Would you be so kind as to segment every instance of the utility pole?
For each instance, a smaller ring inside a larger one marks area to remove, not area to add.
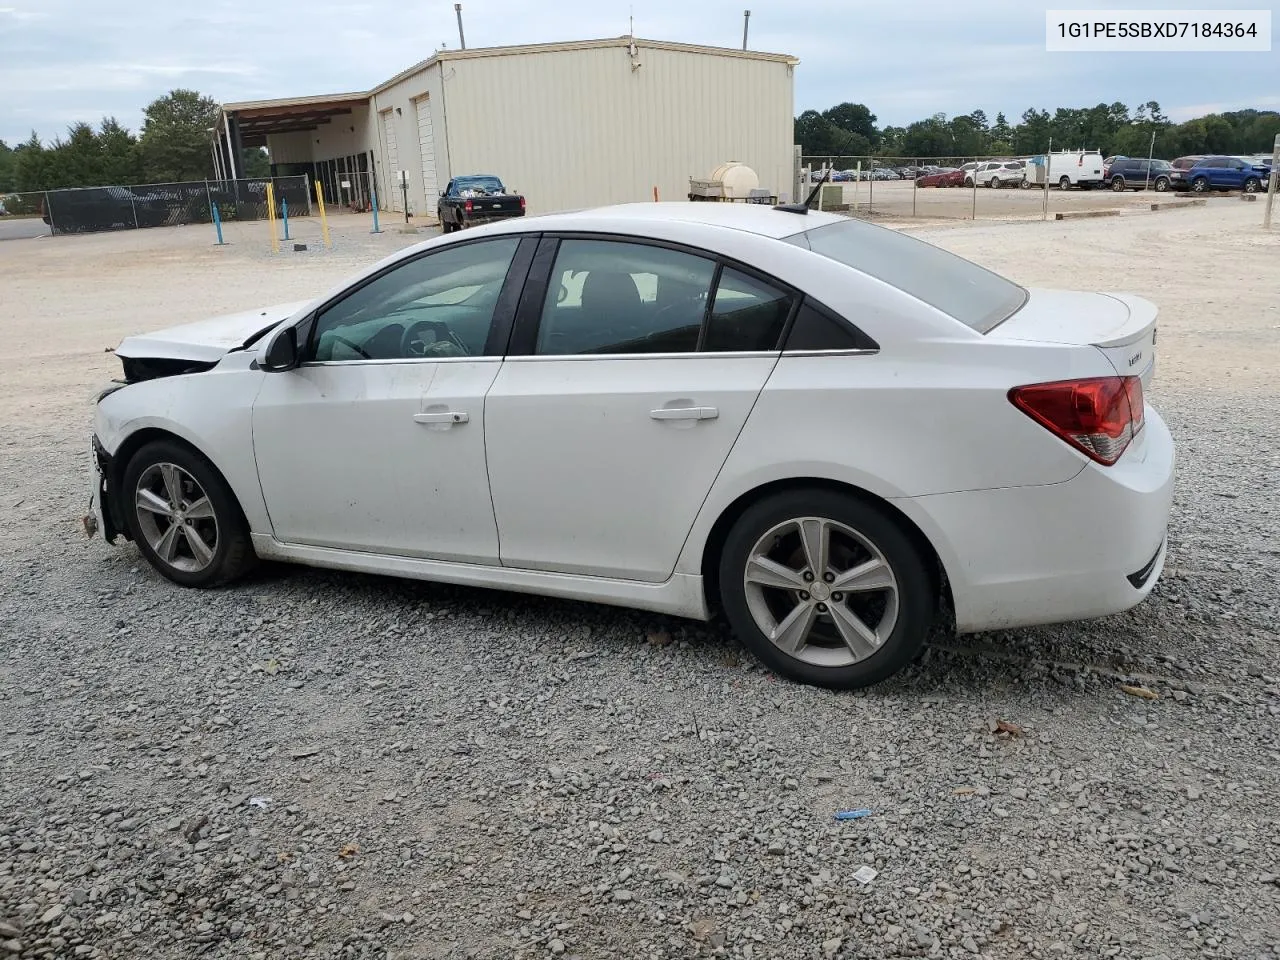
[[[1280,134],[1277,134],[1274,141],[1271,164],[1272,166],[1269,181],[1264,216],[1264,229],[1269,230],[1271,226],[1273,203],[1275,194],[1280,188]]]
[[[461,49],[466,50],[465,39],[463,29],[462,12],[462,3],[455,3],[454,7],[456,15]]]
[[[747,51],[749,19],[751,15],[751,11],[748,9],[744,11],[744,21],[743,34],[742,49]]]

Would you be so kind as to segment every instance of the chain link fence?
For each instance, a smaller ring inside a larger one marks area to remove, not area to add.
[[[262,220],[268,218],[267,183],[273,183],[278,216],[282,202],[287,202],[291,213],[302,215],[311,213],[315,186],[304,176],[290,177],[75,188],[29,193],[0,194],[0,234],[35,235],[34,222],[41,221],[53,235],[138,229],[212,222],[214,207],[222,221]]]
[[[1066,212],[1107,210],[1137,206],[1155,198],[1144,195],[1140,184],[1129,185],[1138,188],[1113,193],[1104,177],[1103,158],[1094,151],[1066,152],[1028,156],[842,157],[802,157],[798,180],[806,196],[827,175],[814,205],[821,209],[874,219],[981,219],[1004,220],[1049,219]]]

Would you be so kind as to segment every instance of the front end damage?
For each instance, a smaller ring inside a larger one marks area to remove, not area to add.
[[[89,511],[83,518],[82,523],[87,535],[92,538],[100,532],[107,543],[114,543],[118,536],[130,539],[126,523],[121,515],[113,487],[114,478],[113,461],[95,434],[91,441],[89,471],[90,490]]]

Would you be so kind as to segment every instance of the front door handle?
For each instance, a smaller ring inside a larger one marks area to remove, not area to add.
[[[667,407],[654,409],[650,411],[651,418],[657,420],[698,420],[713,419],[718,417],[718,408],[711,406],[690,406],[688,407]]]
[[[469,421],[469,416],[466,412],[456,411],[444,411],[442,412],[420,413],[413,415],[414,422],[421,424],[438,424],[465,423]]]

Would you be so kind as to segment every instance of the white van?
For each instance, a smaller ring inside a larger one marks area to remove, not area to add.
[[[1049,155],[1048,172],[1047,178],[1050,185],[1055,185],[1062,190],[1066,190],[1073,186],[1083,189],[1090,189],[1104,186],[1104,169],[1103,158],[1099,150],[1083,150],[1055,152]]]

